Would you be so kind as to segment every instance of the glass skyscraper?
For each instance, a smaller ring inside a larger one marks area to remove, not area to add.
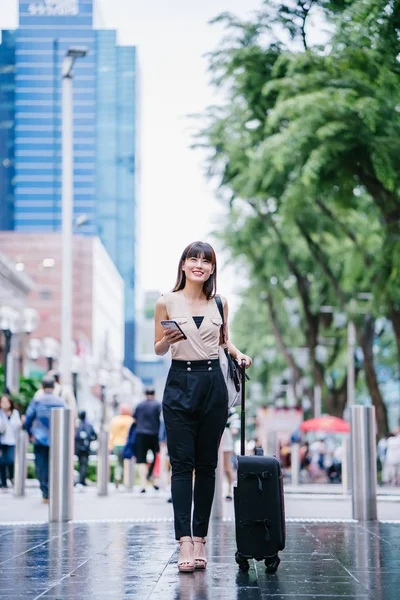
[[[0,49],[0,229],[30,232],[61,230],[61,67],[67,50],[71,47],[85,47],[89,51],[86,57],[77,61],[74,70],[74,219],[84,214],[89,218],[78,232],[99,236],[124,279],[126,311],[125,364],[133,371],[135,358],[135,164],[136,74],[136,48],[117,46],[115,30],[93,30],[93,0],[19,0],[20,26],[15,32],[3,31]]]
[[[15,37],[14,33],[5,31],[2,37],[2,43],[0,46],[0,227],[3,229],[13,229],[14,203],[15,159],[14,153],[15,139],[15,73],[16,69],[15,62]]]

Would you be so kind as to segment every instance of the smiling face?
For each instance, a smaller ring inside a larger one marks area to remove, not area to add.
[[[199,283],[203,284],[203,290],[204,294],[208,300],[216,295],[217,285],[217,262],[214,249],[206,242],[197,241],[186,247],[181,256],[178,267],[177,279],[173,291],[175,292],[184,289],[187,281]]]
[[[199,282],[203,284],[208,280],[210,276],[214,271],[214,266],[211,261],[204,256],[199,256],[197,257],[193,256],[187,258],[183,264],[182,268],[185,274],[187,279],[194,282]]]

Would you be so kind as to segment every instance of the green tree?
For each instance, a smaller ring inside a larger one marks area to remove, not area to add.
[[[199,142],[210,149],[208,174],[219,177],[221,189],[230,202],[231,220],[222,236],[234,253],[244,252],[250,265],[252,284],[263,286],[271,303],[273,296],[269,288],[271,259],[278,279],[294,278],[296,293],[302,309],[302,328],[309,353],[314,382],[327,386],[326,372],[317,357],[318,338],[324,330],[320,308],[328,304],[344,311],[356,321],[359,342],[364,354],[364,368],[369,392],[376,408],[379,433],[386,433],[388,427],[386,411],[376,377],[373,350],[376,317],[383,316],[391,319],[400,356],[400,218],[398,152],[400,134],[399,47],[399,3],[378,0],[330,1],[267,3],[252,21],[242,22],[227,13],[216,19],[226,24],[228,34],[217,51],[210,55],[210,67],[215,85],[224,86],[228,96],[227,105],[209,108],[207,125],[200,134]],[[334,31],[326,47],[311,47],[307,39],[307,19],[316,6]],[[340,413],[345,402],[346,376],[328,392],[332,411]],[[343,355],[343,332],[328,331],[335,340],[331,366]],[[279,34],[284,24],[292,41],[284,45]],[[358,301],[359,294],[373,293],[371,302]],[[257,250],[250,251],[250,240],[256,241]]]

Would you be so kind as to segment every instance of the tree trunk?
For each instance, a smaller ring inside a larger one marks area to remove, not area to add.
[[[343,418],[344,409],[345,409],[347,401],[347,374],[339,388],[330,388],[326,398],[326,403],[328,414],[341,418]]]
[[[392,305],[390,311],[390,317],[392,324],[396,340],[397,345],[398,357],[399,365],[400,363],[400,310],[396,308]]]
[[[313,240],[311,235],[303,225],[300,219],[296,219],[296,223],[299,230],[306,242],[311,255],[320,266],[325,274],[327,279],[331,284],[336,292],[339,300],[340,307],[343,308],[346,303],[346,297],[341,287],[339,279],[335,275],[331,267],[327,258],[324,254],[320,246]]]
[[[319,386],[321,390],[321,394],[323,393],[325,381],[323,365],[317,360],[316,351],[318,343],[319,325],[319,316],[312,314],[310,310],[305,310],[306,321],[305,334],[307,345],[309,349],[310,362],[312,370],[312,374],[314,386],[312,397],[312,404],[313,414],[315,414],[315,393],[314,395],[315,386]]]
[[[364,171],[358,173],[361,181],[374,200],[381,212],[386,224],[388,231],[394,233],[398,233],[400,220],[400,203],[395,193],[388,190],[382,184],[374,175],[370,175]],[[372,168],[370,172],[374,172]]]
[[[302,377],[302,373],[301,370],[296,363],[290,350],[286,346],[273,300],[272,294],[268,291],[267,298],[267,302],[273,330],[277,345],[283,356],[288,366],[292,370],[294,394],[295,393],[297,402],[301,401],[301,398],[298,398],[296,388]]]
[[[363,327],[359,337],[359,341],[364,355],[364,369],[368,388],[374,407],[375,405],[378,436],[381,437],[386,436],[389,431],[387,413],[387,409],[380,391],[375,369],[373,353],[373,345],[375,329],[375,319],[370,315],[366,315],[364,319]]]

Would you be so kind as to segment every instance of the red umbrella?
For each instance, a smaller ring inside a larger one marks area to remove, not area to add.
[[[350,433],[350,424],[342,419],[333,416],[327,415],[322,415],[322,416],[307,420],[301,423],[300,429],[305,432],[312,431],[322,431],[328,433]]]

